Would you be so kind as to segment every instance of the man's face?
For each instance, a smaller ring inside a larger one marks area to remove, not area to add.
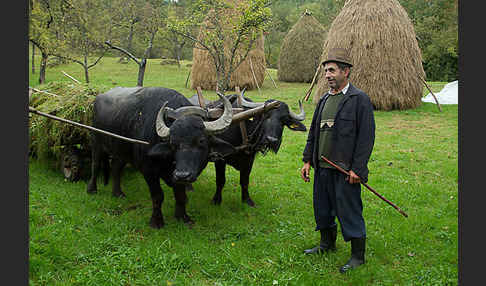
[[[347,75],[349,71],[347,68],[343,70],[341,70],[335,62],[329,62],[324,65],[324,74],[330,88],[335,91],[342,89],[347,83]]]

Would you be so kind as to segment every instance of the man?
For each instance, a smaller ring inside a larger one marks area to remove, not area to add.
[[[344,241],[351,241],[351,257],[344,266],[339,269],[343,273],[364,263],[365,257],[366,232],[364,219],[362,213],[361,187],[360,182],[367,182],[368,172],[367,164],[373,148],[375,136],[375,125],[373,111],[373,107],[369,98],[363,91],[353,86],[349,81],[352,65],[345,49],[337,48],[329,51],[327,59],[322,62],[325,79],[331,89],[321,97],[315,109],[306,144],[303,154],[304,165],[301,170],[301,175],[305,182],[309,182],[310,168],[314,167],[313,203],[316,226],[315,231],[319,230],[321,235],[320,244],[313,248],[304,250],[305,254],[320,253],[336,250],[337,226],[335,219],[337,215]],[[350,176],[345,175],[321,159],[322,155],[349,172]]]

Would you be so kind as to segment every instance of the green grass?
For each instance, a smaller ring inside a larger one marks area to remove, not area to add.
[[[343,276],[337,269],[349,258],[350,246],[338,235],[337,252],[322,256],[304,256],[301,251],[318,243],[319,235],[314,230],[312,203],[312,184],[300,180],[301,156],[307,132],[295,132],[285,129],[279,154],[258,155],[251,177],[250,194],[258,206],[253,209],[241,203],[238,172],[229,166],[221,207],[209,203],[215,191],[215,173],[213,164],[209,164],[194,185],[195,191],[188,194],[187,212],[197,222],[191,230],[174,218],[175,201],[171,190],[162,182],[165,198],[162,208],[166,224],[161,230],[154,230],[147,225],[151,214],[150,196],[142,175],[127,167],[122,184],[127,197],[123,199],[111,197],[111,185],[100,186],[98,195],[86,194],[86,182],[66,183],[59,171],[49,168],[35,160],[29,160],[29,285],[277,285],[417,285],[456,285],[458,277],[458,105],[442,105],[443,113],[433,103],[423,103],[418,109],[403,111],[374,111],[377,129],[375,146],[369,165],[369,185],[408,213],[409,218],[404,218],[395,210],[363,187],[364,214],[368,239],[365,265]],[[93,82],[110,86],[132,86],[136,84],[137,64],[116,64],[116,58],[106,58],[89,73]],[[175,89],[189,97],[195,92],[184,87],[189,69],[184,63],[180,70],[175,66],[161,66],[158,60],[149,60],[144,86],[162,86]],[[256,90],[245,93],[255,100],[278,99],[286,102],[297,112],[297,100],[303,96],[309,85],[305,84],[277,82],[278,90],[267,76],[261,93]],[[61,70],[83,81],[81,66],[73,64],[47,69],[47,81],[70,81]],[[303,104],[307,113],[305,125],[309,126],[314,106],[310,101]],[[446,83],[429,83],[435,93]],[[36,87],[38,76],[30,77],[30,85]],[[214,92],[204,91],[205,97],[216,98]],[[269,70],[276,81],[276,70]]]

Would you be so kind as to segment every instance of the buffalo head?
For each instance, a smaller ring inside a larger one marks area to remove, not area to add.
[[[270,150],[277,154],[282,140],[282,135],[284,127],[286,126],[290,129],[296,131],[306,131],[306,127],[302,122],[305,118],[305,113],[301,102],[299,101],[300,114],[296,114],[290,110],[287,104],[281,101],[278,108],[270,110],[264,114],[260,136],[258,139],[257,149],[263,153]],[[261,103],[249,101],[244,98],[244,89],[238,96],[238,100],[244,108],[255,108],[266,104],[265,103]],[[274,100],[268,100],[267,104],[272,101]]]
[[[225,156],[235,151],[235,148],[229,143],[214,136],[214,135],[224,131],[230,126],[232,119],[232,111],[231,104],[226,98],[222,97],[224,104],[224,110],[222,115],[217,119],[213,121],[208,121],[205,115],[205,111],[200,108],[192,106],[185,106],[174,110],[168,107],[166,102],[159,110],[155,124],[156,131],[161,140],[149,150],[148,155],[153,158],[161,158],[165,160],[170,157],[173,160],[174,168],[172,175],[173,182],[184,183],[194,182],[202,171],[206,166],[209,160],[219,156]],[[169,127],[166,123],[167,118],[175,119]]]

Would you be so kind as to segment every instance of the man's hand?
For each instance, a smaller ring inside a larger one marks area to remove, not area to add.
[[[351,170],[349,172],[350,175],[346,178],[349,183],[351,184],[360,183],[360,177],[355,173]]]
[[[301,175],[302,179],[306,182],[309,182],[310,180],[310,176],[309,178],[310,172],[310,162],[306,162],[302,168],[301,171]]]

